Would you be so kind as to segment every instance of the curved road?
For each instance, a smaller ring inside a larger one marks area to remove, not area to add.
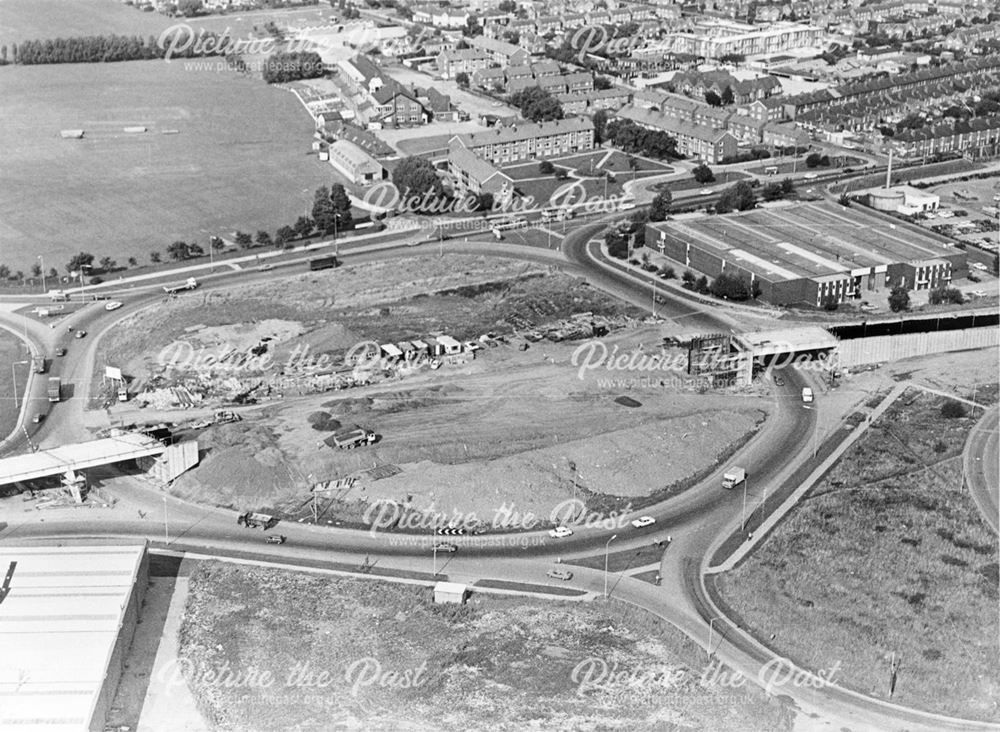
[[[280,530],[290,538],[287,546],[263,548],[259,533],[236,527],[233,512],[193,505],[140,488],[128,499],[140,506],[138,518],[127,518],[109,508],[89,512],[88,520],[16,521],[0,533],[3,541],[33,541],[90,537],[137,537],[155,541],[162,536],[156,517],[166,514],[163,528],[169,532],[169,547],[260,555],[303,566],[324,566],[336,561],[352,567],[369,557],[432,579],[431,564],[452,579],[498,578],[538,583],[555,558],[576,558],[603,551],[611,531],[604,528],[578,528],[572,537],[554,541],[543,531],[513,536],[435,537],[431,534],[406,536],[286,524]],[[706,592],[701,575],[713,543],[739,522],[743,495],[719,489],[722,468],[695,488],[641,512],[657,517],[657,524],[638,531],[625,524],[618,531],[615,551],[641,547],[671,535],[675,538],[665,553],[663,585],[659,587],[627,578],[615,582],[614,597],[648,608],[700,642],[711,623],[718,636],[711,651],[752,679],[774,655],[721,616]],[[752,480],[749,500],[756,501],[766,486],[774,485],[809,454],[815,411],[802,409],[797,399],[802,376],[791,372],[776,399],[778,412],[733,461],[746,466]],[[854,728],[903,729],[951,729],[957,721],[904,709],[833,687],[812,690],[784,689],[805,710],[817,710]],[[563,249],[572,270],[582,271],[593,284],[634,302],[637,279],[632,273],[611,271],[593,266],[589,242],[602,227],[598,222],[581,227],[563,240]],[[53,407],[51,422],[41,428],[37,437],[48,442],[79,440],[84,394]],[[677,296],[665,292],[662,313],[698,328],[727,331],[727,320]],[[52,373],[88,386],[97,343],[88,335],[85,352],[74,341],[65,363],[55,362]],[[120,311],[106,314],[99,303],[70,318],[95,333],[122,317]],[[49,351],[66,338],[65,323],[52,330],[34,322],[29,333]],[[574,583],[592,591],[602,573],[574,568]],[[457,553],[433,556],[429,545],[441,540],[461,546]],[[349,246],[341,250],[354,261],[398,255],[398,250],[351,256]],[[552,253],[526,249],[521,257],[552,263]],[[162,294],[133,296],[127,309],[162,298]],[[44,381],[38,380],[31,392],[44,394]],[[508,248],[497,246],[497,252],[509,256]],[[961,723],[965,729],[980,727],[974,723]],[[481,251],[489,254],[492,247],[483,243]]]

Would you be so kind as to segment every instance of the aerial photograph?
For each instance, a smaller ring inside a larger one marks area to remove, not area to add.
[[[0,0],[0,732],[1000,732],[1000,0]]]

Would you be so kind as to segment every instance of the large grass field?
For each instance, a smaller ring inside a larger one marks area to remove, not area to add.
[[[908,390],[805,498],[750,560],[722,577],[721,588],[729,603],[758,637],[770,637],[773,650],[812,668],[828,668],[839,661],[841,684],[879,698],[889,698],[890,661],[901,659],[892,701],[954,716],[1000,721],[1000,674],[997,657],[997,543],[962,483],[961,453],[973,419],[942,417],[943,397]]]
[[[228,71],[193,69],[177,60],[109,64],[6,67],[0,70],[0,149],[4,150],[0,180],[0,262],[27,271],[39,253],[47,264],[60,269],[73,253],[85,250],[99,258],[108,254],[122,264],[130,255],[146,263],[152,250],[163,252],[171,242],[180,239],[206,246],[209,234],[276,229],[306,212],[316,186],[329,183],[332,169],[309,152],[313,122],[291,94]],[[60,129],[84,128],[83,140],[60,139]],[[124,133],[125,126],[147,126],[146,133]]]
[[[178,21],[161,14],[143,12],[125,5],[117,0],[0,0],[0,43],[8,45],[28,40],[62,37],[85,36],[112,34],[149,36],[156,34]]]

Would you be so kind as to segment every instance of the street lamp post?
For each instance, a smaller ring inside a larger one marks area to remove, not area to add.
[[[45,281],[45,276],[44,261],[42,255],[38,255],[37,258],[40,263],[41,277],[42,293],[46,292]]]
[[[744,483],[743,496],[743,506],[742,510],[741,531],[745,529],[746,521],[747,488],[748,478],[744,475],[743,485]]]
[[[433,566],[432,564],[433,571],[432,576],[436,577],[437,574],[436,563],[437,545],[435,544],[432,551],[433,553]]]
[[[617,538],[616,534],[610,537],[606,543],[604,582],[604,598],[607,599],[608,595],[608,575],[609,553],[609,546],[612,541]]]

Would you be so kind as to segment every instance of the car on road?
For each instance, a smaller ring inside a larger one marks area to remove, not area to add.
[[[42,422],[45,418],[45,414],[39,413],[34,415],[32,419],[32,424],[38,424]]]
[[[55,354],[56,357],[61,357],[65,356],[66,352],[66,348],[62,347],[60,347],[56,349]]]
[[[649,526],[655,524],[655,518],[648,516],[643,516],[639,518],[632,521],[631,524],[634,528],[641,528]]]
[[[83,330],[80,330],[75,333],[74,337],[78,339],[82,339],[83,338],[87,335],[87,331]]]
[[[453,553],[458,551],[458,546],[453,544],[447,543],[439,543],[434,546],[434,551],[439,552],[444,552]]]
[[[564,538],[572,535],[573,531],[567,527],[563,526],[559,526],[549,531],[549,536],[552,538]]]
[[[699,191],[700,195],[714,195],[714,192],[715,193],[713,189],[706,188]]]
[[[502,103],[499,101],[494,101],[492,104],[493,107],[498,107],[502,106]]]
[[[979,290],[969,293],[974,297],[980,298],[982,297],[986,297],[987,293],[983,291]]]
[[[259,271],[268,271],[273,269],[273,265],[269,263],[264,263],[266,264],[261,264],[258,268]]]
[[[814,393],[811,387],[803,387],[801,393],[802,403],[812,403],[814,400]]]
[[[566,581],[572,579],[573,575],[572,571],[565,569],[558,568],[554,569],[547,570],[547,576],[551,578]]]
[[[266,537],[265,541],[268,544],[284,544],[286,541],[286,537],[283,535],[274,535]]]
[[[816,173],[808,173],[803,176],[805,180],[813,180],[819,177]]]
[[[113,311],[122,307],[124,303],[117,301],[110,301],[105,304],[105,311]]]

